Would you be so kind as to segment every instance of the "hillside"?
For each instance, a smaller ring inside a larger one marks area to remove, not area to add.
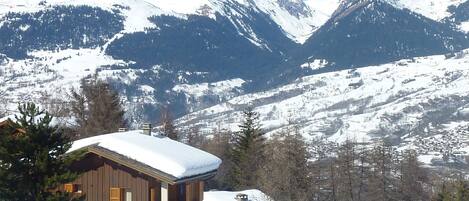
[[[339,143],[351,140],[362,142],[372,142],[385,139],[398,148],[413,147],[418,150],[427,164],[440,164],[443,155],[450,155],[455,163],[468,164],[464,160],[464,156],[469,154],[469,115],[469,92],[466,87],[469,83],[469,50],[465,50],[452,55],[442,55],[423,57],[380,65],[303,77],[289,84],[270,90],[242,95],[203,110],[186,115],[178,120],[178,125],[182,127],[198,127],[207,132],[217,129],[237,130],[242,119],[241,112],[247,107],[252,107],[261,114],[261,124],[270,134],[288,126],[298,126],[307,139],[323,139]]]
[[[144,122],[158,122],[161,108],[169,105],[180,126],[197,127],[207,131],[220,126],[234,130],[239,122],[239,111],[251,104],[261,113],[265,128],[271,132],[284,127],[290,121],[300,126],[310,140],[318,137],[339,142],[351,137],[359,141],[391,140],[397,147],[418,146],[427,162],[450,153],[455,161],[467,153],[467,141],[464,137],[468,119],[467,92],[469,34],[469,0],[335,0],[326,2],[319,0],[105,0],[100,1],[82,0],[69,1],[57,0],[0,0],[0,115],[13,114],[18,102],[34,101],[46,108],[54,108],[57,104],[67,107],[69,90],[79,87],[80,80],[96,76],[111,83],[121,96],[130,125],[135,128]]]

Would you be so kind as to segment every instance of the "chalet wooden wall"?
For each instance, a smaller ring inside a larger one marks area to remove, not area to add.
[[[78,163],[73,167],[84,172],[80,176],[73,184],[77,184],[81,186],[82,193],[86,195],[86,201],[110,201],[110,188],[122,188],[126,191],[132,192],[132,201],[150,201],[150,189],[153,188],[156,192],[156,201],[160,201],[161,184],[157,180],[137,172],[129,168],[120,165],[114,162],[97,156],[93,154],[88,154],[85,158]]]
[[[203,200],[204,182],[202,181],[199,181],[195,182],[191,182],[186,184],[186,201],[201,201]]]
[[[98,156],[91,153],[86,155],[86,157],[73,165],[73,169],[82,172],[77,180],[72,183],[74,186],[79,185],[82,192],[76,195],[85,195],[87,201],[110,201],[111,188],[121,188],[132,193],[132,201],[161,201],[161,185],[160,181],[131,169],[112,161]],[[187,183],[175,185],[169,185],[169,190],[168,201],[202,201],[203,199],[204,181],[193,181]],[[65,192],[65,184],[58,189]],[[121,196],[125,199],[125,193]],[[127,201],[129,200],[121,199],[123,201]]]

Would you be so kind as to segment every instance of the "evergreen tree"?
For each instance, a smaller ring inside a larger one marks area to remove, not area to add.
[[[118,93],[112,89],[112,88],[109,84],[95,78],[88,81],[82,80],[80,92],[72,90],[71,94],[72,104],[72,112],[74,115],[78,125],[76,138],[83,138],[108,133],[117,132],[119,128],[123,127],[125,125],[124,112]]]
[[[38,108],[33,103],[29,103],[18,107],[21,115],[17,118],[17,122],[13,123],[10,127],[0,130],[0,200],[11,201],[61,201],[78,200],[77,198],[73,199],[69,193],[53,192],[59,185],[73,181],[77,178],[77,173],[70,170],[69,168],[72,162],[77,159],[77,155],[65,155],[71,146],[71,140],[67,137],[56,127],[50,125],[52,118],[49,114]]]
[[[249,108],[244,111],[243,110],[244,120],[239,127],[240,131],[236,133],[234,146],[231,152],[232,154],[233,172],[234,178],[234,184],[237,189],[253,188],[257,186],[259,179],[259,174],[262,167],[261,166],[264,162],[265,156],[264,158],[265,133],[262,131],[259,120],[259,113],[254,112],[252,108]]]

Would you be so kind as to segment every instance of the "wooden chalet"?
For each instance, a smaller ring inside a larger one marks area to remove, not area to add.
[[[221,162],[217,157],[187,145],[162,137],[145,136],[142,131],[130,131],[94,137],[77,141],[73,144],[71,152],[84,151],[86,156],[75,163],[72,168],[82,173],[74,183],[65,184],[59,189],[73,193],[79,196],[84,195],[88,201],[202,201],[204,192],[204,181],[214,176]]]
[[[13,124],[12,120],[8,119],[3,119],[5,120],[0,120],[0,130],[5,129],[12,129],[12,133],[10,134],[17,135],[25,134],[25,131],[21,129],[13,129]]]

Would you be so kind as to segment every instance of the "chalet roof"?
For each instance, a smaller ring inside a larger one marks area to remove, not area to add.
[[[0,127],[2,127],[8,125],[10,123],[8,119],[4,120],[0,119]]]
[[[218,157],[198,149],[170,139],[162,136],[151,136],[145,135],[139,130],[136,131],[122,132],[92,137],[80,140],[74,142],[69,152],[85,149],[94,153],[128,166],[132,168],[160,179],[167,180],[174,183],[184,179],[212,173],[216,171],[221,163],[221,161]]]
[[[12,125],[14,123],[11,119],[7,118],[3,118],[1,119],[0,120],[0,129],[3,129],[7,127]],[[26,133],[25,130],[21,129],[15,129],[12,134],[17,135],[24,134]]]

